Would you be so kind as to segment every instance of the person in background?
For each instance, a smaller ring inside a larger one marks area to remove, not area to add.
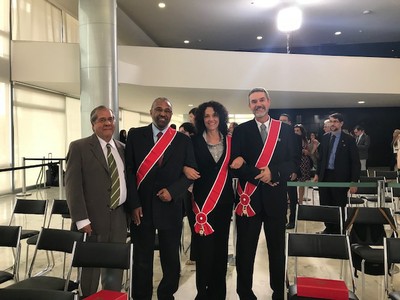
[[[339,113],[334,113],[329,116],[331,127],[331,133],[323,135],[319,149],[319,158],[316,173],[314,177],[314,182],[358,182],[360,175],[360,170],[361,166],[357,147],[354,138],[342,131],[342,127],[344,123],[343,115]],[[320,205],[345,207],[347,203],[347,193],[353,194],[357,191],[357,187],[344,188],[338,187],[320,187],[319,190]],[[321,233],[332,234],[341,234],[339,224],[325,223],[325,230]]]
[[[65,178],[66,190],[66,197],[72,220],[72,229],[87,233],[87,242],[125,242],[127,233],[127,216],[124,208],[127,192],[124,170],[124,145],[112,137],[115,130],[115,117],[111,109],[104,106],[98,106],[90,113],[90,120],[94,134],[90,136],[70,143],[67,159]],[[103,289],[121,291],[123,270],[82,268],[82,291],[84,298],[94,293],[98,290],[100,274]]]
[[[330,133],[331,127],[330,121],[331,120],[328,119],[324,120],[323,129],[323,130],[325,134],[327,133]]]
[[[240,298],[246,300],[257,299],[252,289],[254,264],[261,227],[263,227],[267,243],[269,261],[270,285],[273,291],[272,299],[284,299],[285,241],[285,230],[287,207],[287,182],[296,169],[295,136],[293,130],[290,126],[272,118],[268,114],[271,102],[268,92],[263,88],[253,88],[248,95],[248,106],[256,118],[241,124],[235,128],[232,139],[231,169],[239,179],[238,189],[239,201],[235,209],[237,225],[236,263],[237,277],[237,292]],[[243,158],[244,164],[236,163],[239,157]]]
[[[119,136],[119,140],[120,142],[125,144],[126,142],[127,133],[125,129],[121,129],[123,130],[120,130]]]
[[[186,194],[184,198],[184,207],[185,215],[187,216],[191,233],[190,251],[189,258],[186,262],[186,265],[195,265],[196,261],[196,253],[195,255],[196,249],[193,237],[195,233],[194,232],[195,217],[192,211],[192,199],[193,183],[188,189]],[[185,134],[190,137],[194,136],[196,133],[196,128],[192,123],[188,122],[183,122],[179,128],[179,131]]]
[[[229,125],[228,130],[228,134],[232,136],[234,130],[238,125],[239,124],[235,122],[231,122]]]
[[[367,170],[367,166],[368,152],[370,145],[370,137],[365,133],[364,128],[359,125],[356,125],[353,131],[355,136],[357,148],[358,148],[361,166],[361,170]]]
[[[320,144],[320,142],[318,141],[316,133],[312,133],[314,132],[310,133],[310,142],[309,140],[310,148],[310,156],[313,164],[312,166],[312,170],[316,170],[317,166],[318,157],[318,148]]]
[[[189,118],[189,122],[192,123],[195,127],[195,119],[197,108],[198,107],[193,107],[189,112],[188,114]]]
[[[126,167],[128,194],[128,206],[132,219],[130,230],[132,243],[134,244],[134,253],[132,281],[132,299],[152,299],[153,291],[153,267],[156,230],[158,234],[160,259],[163,275],[157,289],[157,297],[161,300],[172,299],[179,286],[180,270],[180,257],[179,253],[182,228],[183,210],[182,200],[188,188],[192,182],[183,174],[183,166],[189,166],[196,169],[196,164],[191,141],[189,137],[173,129],[169,125],[173,113],[170,101],[164,97],[159,97],[153,101],[150,111],[152,123],[147,126],[136,128],[129,132],[126,147]]]
[[[296,212],[298,201],[298,194],[296,186],[287,186],[287,192],[289,200],[289,209],[290,211],[287,224],[286,225],[286,229],[293,229],[295,226],[295,220]],[[301,137],[296,135],[296,171],[290,177],[290,181],[297,181],[298,177],[301,175],[300,170],[300,164],[302,149],[302,142]],[[282,113],[279,118],[280,121],[291,126],[292,126],[291,117],[286,113]]]
[[[294,130],[295,134],[301,137],[302,145],[302,153],[300,161],[300,172],[301,174],[298,179],[300,182],[304,182],[308,180],[310,180],[311,176],[310,174],[311,168],[311,164],[309,144],[307,138],[306,130],[302,124],[297,124],[294,126]],[[304,197],[305,187],[303,186],[299,186],[298,191],[298,201],[300,205],[303,203]]]
[[[231,138],[227,132],[228,113],[224,106],[213,100],[200,105],[196,113],[196,128],[199,132],[192,140],[199,173],[194,179],[192,207],[196,222],[194,226],[195,233],[194,237],[196,250],[196,274],[197,300],[220,299],[226,299],[226,277],[228,258],[228,245],[229,231],[232,214],[234,194],[229,168],[231,148]]]
[[[400,146],[400,129],[395,129],[393,133],[393,137],[391,145],[392,145],[393,152],[393,156],[391,165],[391,169],[394,170],[398,170],[398,166],[397,168],[398,163],[398,159],[397,159],[399,150]],[[396,161],[396,159],[397,160],[397,164]]]

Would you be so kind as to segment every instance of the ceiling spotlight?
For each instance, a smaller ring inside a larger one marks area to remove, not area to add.
[[[166,6],[166,4],[162,2],[161,2],[158,4],[159,8],[165,8]]]
[[[356,102],[359,104],[365,104],[365,101],[361,100],[361,101]]]
[[[188,107],[193,107],[195,105],[191,104],[188,104]]]
[[[289,7],[281,9],[278,13],[277,20],[277,24],[278,30],[279,30],[283,32],[291,32],[297,30],[301,27],[302,21],[302,12],[298,7],[294,6],[290,7]]]
[[[257,40],[262,40],[263,37],[261,36],[257,36]]]
[[[362,13],[365,15],[371,14],[373,12],[370,10],[364,10]]]
[[[338,31],[334,33],[337,37],[338,36],[342,34],[342,32]]]
[[[188,40],[184,40],[185,45],[186,44],[189,44],[191,42]]]

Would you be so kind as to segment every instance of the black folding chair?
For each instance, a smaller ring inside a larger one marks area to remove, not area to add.
[[[6,288],[4,289],[0,289],[0,299],[9,300],[39,300],[37,299],[44,300],[71,300],[78,299],[76,294],[70,292],[51,290],[46,290],[24,289],[16,289]]]
[[[19,267],[21,246],[20,242],[21,230],[21,226],[0,226],[0,247],[6,247],[11,249],[10,253],[13,257],[13,264],[10,272],[8,269],[0,270],[0,284],[10,280],[19,281]]]
[[[394,220],[392,212],[390,208],[367,207],[360,207],[356,208],[352,207],[346,207],[346,231],[350,238],[352,255],[355,272],[361,271],[362,279],[362,295],[365,296],[365,274],[376,276],[384,276],[384,257],[383,240],[388,234],[385,230],[385,225],[390,225],[391,233],[389,231],[389,236],[393,235],[397,236],[396,229],[396,224]]]
[[[298,260],[300,257],[310,257],[314,258],[340,260],[348,263],[351,280],[348,297],[350,299],[358,299],[355,293],[355,283],[352,269],[353,269],[350,251],[350,244],[347,235],[326,234],[289,233],[286,233],[286,250],[285,273],[285,279],[288,299],[317,299],[301,297],[297,295]],[[294,280],[289,280],[289,259],[294,257]],[[315,273],[310,276],[315,278]],[[337,277],[341,278],[341,275]]]
[[[14,224],[21,220],[16,220],[17,215],[21,215],[26,218],[30,216],[41,216],[43,220],[41,227],[44,227],[46,223],[46,217],[48,204],[48,200],[36,200],[20,199],[16,199],[15,205],[9,222],[9,226]],[[30,238],[39,234],[40,230],[39,229],[26,229],[22,224],[21,240]],[[27,272],[28,265],[29,247],[27,247],[26,256],[25,272]]]
[[[79,286],[78,289],[81,294],[81,289],[80,287],[81,281],[80,277],[82,268],[107,268],[128,270],[128,277],[132,279],[132,268],[133,246],[131,243],[122,243],[80,242],[76,242],[76,247],[72,263],[72,267],[78,268],[78,282]],[[131,295],[131,280],[129,280],[127,291],[128,295]],[[70,279],[72,269],[70,269],[67,279],[68,282]]]
[[[51,251],[67,253],[74,255],[74,246],[76,241],[82,241],[86,238],[84,233],[59,229],[43,228],[40,234],[29,270],[28,274],[28,278],[10,286],[10,288],[17,289],[42,289],[66,291],[72,291],[77,289],[78,285],[77,283],[64,278],[64,273],[61,277],[49,276],[33,276],[32,274],[34,270],[38,252],[42,251],[46,252]],[[98,252],[94,251],[91,256],[97,256],[93,254]],[[72,266],[67,273],[70,274]]]
[[[389,298],[392,299],[400,299],[400,291],[393,290],[393,282],[394,268],[395,264],[400,264],[400,239],[396,238],[384,238],[384,259],[385,265],[384,263],[385,271],[385,289]]]

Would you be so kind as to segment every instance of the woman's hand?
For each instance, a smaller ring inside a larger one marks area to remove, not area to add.
[[[245,163],[244,159],[240,156],[238,157],[232,161],[231,165],[229,166],[233,169],[238,169]]]
[[[195,180],[201,177],[199,172],[193,168],[186,166],[184,166],[183,169],[183,171],[186,177],[191,180]]]

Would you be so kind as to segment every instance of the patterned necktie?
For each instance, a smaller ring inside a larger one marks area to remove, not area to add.
[[[265,124],[261,124],[260,127],[260,132],[263,143],[265,143],[267,136],[266,126]]]
[[[111,151],[111,145],[107,143],[107,159],[110,173],[112,186],[111,187],[111,192],[110,207],[111,209],[115,209],[119,204],[120,196],[120,184],[116,162],[113,155]]]
[[[163,159],[163,155],[161,155],[157,163],[159,167],[160,166],[161,166]],[[163,134],[162,130],[161,132],[160,130],[157,135],[157,141],[160,139]]]

